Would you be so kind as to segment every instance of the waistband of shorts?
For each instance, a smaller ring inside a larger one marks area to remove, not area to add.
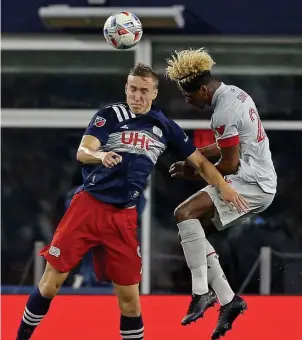
[[[82,189],[82,190],[75,193],[74,196],[79,195],[86,195],[92,199],[98,202],[107,206],[108,207],[112,207],[112,209],[135,209],[136,207],[136,205],[134,201],[132,201],[124,203],[117,203],[107,202],[98,198],[92,194],[93,193],[87,191],[84,189]]]
[[[132,200],[131,202],[118,204],[108,203],[109,204],[110,204],[116,208],[119,209],[135,209],[136,207],[136,206]]]

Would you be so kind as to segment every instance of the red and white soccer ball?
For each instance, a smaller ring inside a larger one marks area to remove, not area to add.
[[[111,15],[106,21],[104,25],[103,31],[106,41],[116,49],[127,49],[131,48],[137,44],[141,40],[143,33],[142,25],[139,19],[132,13],[123,11],[119,13]]]

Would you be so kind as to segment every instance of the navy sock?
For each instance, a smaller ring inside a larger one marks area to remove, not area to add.
[[[121,338],[124,340],[132,340],[130,339],[139,340],[143,340],[144,338],[144,327],[142,317],[141,315],[137,317],[128,317],[121,315],[120,324],[120,330]]]
[[[30,339],[35,329],[39,324],[48,311],[52,299],[46,298],[42,296],[38,287],[32,293],[29,298],[26,305],[19,329],[18,328],[17,340],[26,340]]]

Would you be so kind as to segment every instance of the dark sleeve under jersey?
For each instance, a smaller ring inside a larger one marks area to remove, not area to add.
[[[85,135],[90,135],[95,137],[99,140],[101,144],[105,145],[107,143],[109,135],[113,130],[115,125],[114,116],[112,112],[111,108],[106,108],[99,111],[94,115],[89,124],[84,134]]]
[[[177,156],[181,159],[185,159],[191,155],[196,149],[191,140],[185,133],[180,126],[173,121],[171,119],[170,123],[169,134],[169,141],[168,148]]]

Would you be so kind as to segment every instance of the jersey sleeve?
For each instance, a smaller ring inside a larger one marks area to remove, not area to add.
[[[102,145],[106,144],[108,140],[110,134],[113,130],[115,125],[114,118],[114,117],[110,109],[106,108],[99,111],[94,115],[89,124],[84,134],[85,135],[90,135],[95,137],[99,140]]]
[[[178,124],[177,125],[174,121],[170,121],[170,129],[169,142],[168,146],[176,155],[182,159],[185,159],[189,157],[196,149],[191,140],[185,133]]]
[[[235,111],[233,112],[231,108],[224,110],[220,109],[212,115],[211,127],[214,132],[216,140],[217,145],[221,148],[227,147],[231,147],[239,144],[238,121],[237,116]]]

